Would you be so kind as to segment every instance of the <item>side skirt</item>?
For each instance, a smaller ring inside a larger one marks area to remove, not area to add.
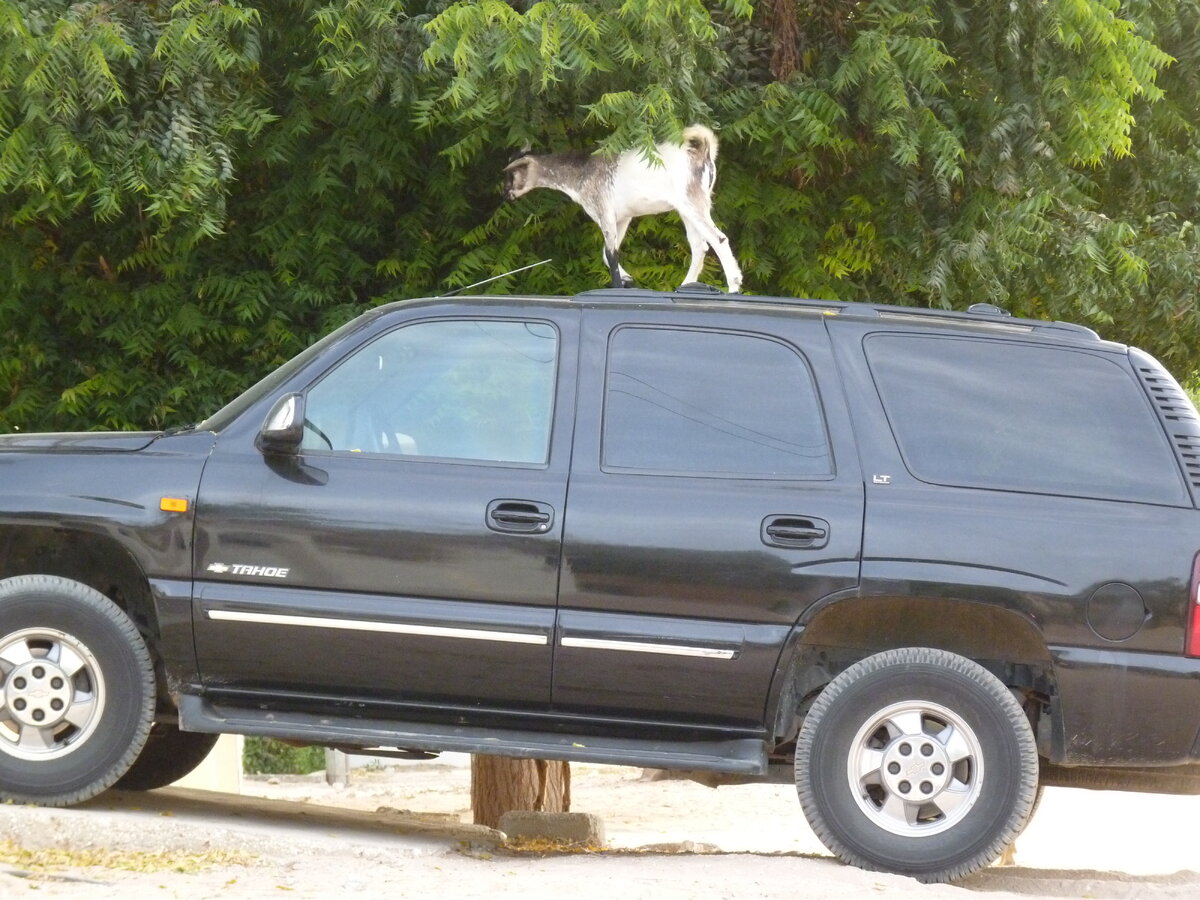
[[[314,744],[364,747],[394,747],[406,750],[447,751],[674,769],[693,769],[756,776],[766,775],[768,768],[766,742],[752,738],[681,741],[624,737],[603,737],[454,725],[437,726],[426,723],[376,719],[342,719],[300,712],[275,711],[220,705],[197,695],[184,694],[179,701],[179,728],[186,731],[239,734],[298,740]]]

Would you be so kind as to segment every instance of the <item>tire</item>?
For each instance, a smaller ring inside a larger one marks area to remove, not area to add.
[[[796,783],[802,809],[817,836],[839,859],[861,868],[905,874],[927,883],[959,879],[990,863],[1018,837],[1031,815],[1038,787],[1038,759],[1033,733],[1019,703],[997,678],[971,660],[943,651],[923,647],[886,651],[860,661],[831,682],[813,704],[798,735],[795,760]]]
[[[151,731],[143,749],[129,770],[113,784],[113,788],[121,790],[143,791],[156,789],[174,783],[194,770],[208,755],[219,738],[219,734],[180,731],[176,726],[169,724],[157,724]]]
[[[110,787],[132,765],[148,736],[155,704],[155,680],[150,655],[136,627],[121,609],[100,593],[80,583],[54,576],[30,575],[0,580],[0,800],[61,807],[82,802]]]

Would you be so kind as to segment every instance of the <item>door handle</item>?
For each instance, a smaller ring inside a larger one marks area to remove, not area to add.
[[[548,532],[553,524],[553,508],[548,504],[533,501],[500,499],[492,501],[487,508],[485,523],[489,529],[503,533],[540,534]]]
[[[820,549],[828,544],[830,527],[828,522],[822,519],[810,517],[785,515],[767,516],[763,521],[760,534],[761,540],[765,545],[791,549]]]

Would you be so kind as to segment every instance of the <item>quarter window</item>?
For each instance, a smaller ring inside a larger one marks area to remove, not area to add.
[[[943,484],[1166,503],[1185,502],[1183,487],[1172,453],[1142,389],[1120,365],[1097,354],[1004,342],[911,335],[872,335],[864,343],[874,380],[908,469],[919,479]]]
[[[412,324],[383,335],[358,350],[308,392],[304,449],[532,464],[547,462],[557,357],[557,332],[547,323],[497,320],[444,320]]]
[[[671,329],[631,327],[618,330],[611,339],[606,383],[602,463],[606,469],[753,477],[815,477],[831,475],[833,464],[821,409],[809,367],[795,350],[777,341],[752,335]]]

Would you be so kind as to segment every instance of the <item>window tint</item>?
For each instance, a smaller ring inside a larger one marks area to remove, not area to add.
[[[421,322],[384,334],[355,353],[310,390],[307,398],[304,448],[311,449],[539,464],[547,460],[556,368],[557,338],[554,328],[544,323],[487,320]]]
[[[1142,390],[1117,363],[1092,354],[1009,343],[909,335],[873,335],[866,340],[868,360],[879,392],[908,468],[917,477],[930,482],[1061,494],[1174,503],[1184,500],[1179,474],[1171,452]]]
[[[752,476],[818,476],[832,473],[832,462],[818,398],[807,364],[793,350],[776,341],[739,334],[645,328],[623,328],[611,340],[606,386],[603,461],[606,468]]]

